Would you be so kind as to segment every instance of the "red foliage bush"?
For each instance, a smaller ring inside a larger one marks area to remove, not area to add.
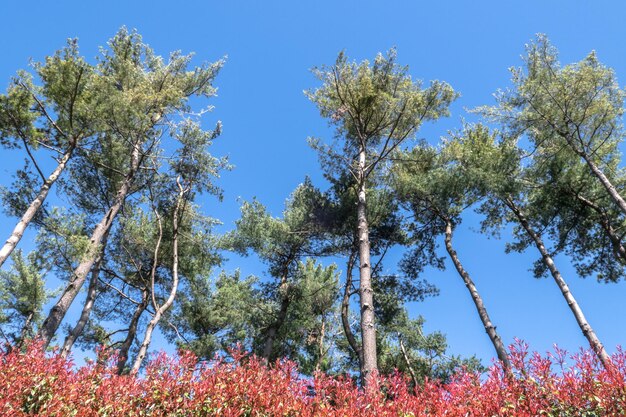
[[[446,384],[429,380],[415,390],[401,375],[378,378],[378,389],[363,391],[358,389],[351,378],[318,375],[310,379],[301,377],[292,363],[279,362],[269,368],[256,358],[238,354],[234,362],[217,361],[199,364],[190,353],[181,353],[174,359],[161,354],[152,360],[142,376],[114,374],[115,358],[107,358],[101,354],[98,360],[76,370],[70,362],[55,355],[46,355],[38,344],[34,343],[21,351],[15,350],[0,354],[0,415],[5,416],[269,416],[416,416],[620,416],[626,414],[626,354],[620,350],[612,357],[613,367],[609,370],[602,369],[591,352],[584,351],[570,357],[562,349],[546,355],[530,354],[521,342],[512,348],[513,376],[508,376],[496,365],[485,375],[461,372]]]

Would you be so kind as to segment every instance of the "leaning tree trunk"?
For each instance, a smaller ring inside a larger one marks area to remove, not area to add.
[[[575,197],[586,206],[590,208],[596,212],[600,218],[599,220],[600,224],[610,241],[614,252],[615,258],[622,263],[626,262],[626,249],[622,243],[622,236],[619,236],[617,232],[612,225],[610,219],[605,210],[590,200],[576,193]]]
[[[26,229],[37,213],[45,200],[52,186],[60,176],[65,169],[71,157],[76,145],[75,139],[71,143],[68,149],[61,158],[56,168],[44,182],[35,198],[24,213],[4,245],[0,250],[0,268],[6,261],[21,239]]]
[[[446,249],[457,271],[463,280],[469,292],[478,312],[479,316],[488,335],[496,351],[499,360],[501,361],[506,373],[511,373],[511,364],[505,347],[500,337],[496,331],[496,328],[491,321],[483,301],[476,287],[469,274],[464,268],[460,261],[456,252],[452,245],[453,228],[450,220],[445,219],[446,223],[445,234],[445,243]]]
[[[626,202],[619,193],[616,188],[612,183],[606,176],[602,170],[592,161],[589,155],[585,152],[578,152],[579,154],[584,160],[590,169],[593,175],[599,180],[602,185],[607,191],[611,198],[619,208],[623,214],[626,214]]]
[[[547,250],[540,236],[536,233],[519,207],[510,198],[506,198],[504,202],[514,214],[525,231],[535,244],[542,257],[544,263],[547,267],[571,310],[583,334],[604,367],[608,370],[611,362],[610,358],[599,339],[585,317],[580,307],[568,287]]]
[[[71,280],[65,288],[63,293],[51,310],[48,316],[44,321],[38,333],[38,337],[43,341],[43,346],[47,347],[54,336],[70,307],[85,281],[87,275],[92,268],[99,254],[99,247],[104,237],[111,227],[117,214],[124,204],[125,199],[129,192],[141,160],[140,155],[140,149],[138,144],[136,144],[131,155],[131,162],[129,171],[117,192],[114,201],[94,230],[91,237],[86,259],[83,260],[73,272]]]
[[[18,340],[16,346],[19,350],[22,346],[26,340],[29,334],[32,330],[32,322],[35,314],[32,310],[28,315],[22,328],[20,332],[20,335]]]
[[[160,306],[156,306],[154,291],[154,268],[152,278],[152,295],[155,306],[155,314],[148,324],[145,333],[143,341],[130,372],[134,374],[138,372],[147,353],[147,350],[151,342],[152,333],[159,322],[163,315],[172,305],[176,296],[179,281],[178,270],[178,227],[179,215],[185,191],[179,183],[180,191],[174,211],[173,216],[173,223],[172,246],[173,255],[172,272],[172,285],[168,299]]]
[[[349,345],[356,356],[359,364],[359,370],[362,375],[363,361],[363,352],[352,331],[349,320],[349,306],[352,293],[352,271],[356,258],[356,252],[351,251],[347,264],[345,284],[341,307],[341,318],[343,330]]]
[[[564,139],[574,152],[582,158],[591,171],[593,176],[595,176],[606,190],[610,197],[619,208],[622,213],[626,215],[626,202],[619,193],[616,188],[610,180],[591,158],[591,157],[585,150],[580,148],[575,144],[573,139],[570,134],[556,129],[557,133]]]
[[[365,171],[366,157],[365,150],[363,147],[359,153],[359,184],[357,208],[357,226],[359,250],[360,274],[360,283],[359,288],[361,315],[361,326],[363,361],[362,378],[366,386],[370,386],[371,379],[377,372],[377,356],[376,335],[373,293],[371,274],[371,257],[369,237],[369,230],[367,216],[366,191],[366,175]]]
[[[412,365],[409,357],[402,340],[402,336],[399,332],[398,334],[399,346],[400,346],[403,357],[408,370],[411,376],[414,386],[414,390],[417,390],[419,386],[419,383],[417,378],[416,373]]]
[[[149,300],[147,287],[142,287],[142,301],[137,306],[130,321],[126,337],[122,343],[118,352],[117,373],[119,375],[123,374],[128,358],[129,352],[136,335],[139,321],[143,313],[146,310]]]
[[[107,243],[108,232],[103,238],[102,249],[98,258],[92,269],[90,281],[85,302],[79,319],[74,327],[70,332],[65,339],[63,347],[61,351],[61,357],[65,358],[70,352],[76,340],[83,332],[93,308],[97,294],[98,281],[104,257],[105,248]]]

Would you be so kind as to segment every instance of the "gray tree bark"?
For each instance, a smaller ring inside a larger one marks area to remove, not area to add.
[[[44,321],[37,335],[43,342],[43,346],[47,347],[50,343],[70,307],[85,281],[87,275],[92,268],[99,254],[99,247],[105,234],[109,231],[130,190],[135,175],[140,163],[140,149],[138,144],[136,144],[131,155],[131,162],[129,171],[117,192],[112,204],[93,231],[91,236],[88,254],[87,258],[82,261],[73,272],[72,276],[63,293],[51,310],[48,316]]]
[[[362,378],[366,386],[370,385],[371,377],[377,373],[377,356],[376,335],[374,305],[374,297],[371,276],[371,259],[369,235],[369,229],[367,217],[366,188],[366,174],[365,170],[366,158],[365,148],[363,146],[359,152],[358,169],[358,173],[359,183],[357,209],[357,222],[359,253],[360,279],[359,291],[361,314],[361,325],[363,360]]]
[[[119,350],[117,366],[117,374],[119,375],[123,374],[125,368],[129,358],[129,352],[136,335],[140,318],[147,307],[149,300],[147,287],[142,288],[142,301],[137,306],[130,321],[126,337],[122,343]]]
[[[463,280],[475,305],[486,332],[488,335],[496,351],[499,360],[502,362],[505,372],[511,373],[511,364],[505,347],[492,322],[482,299],[474,283],[469,274],[464,268],[452,244],[453,230],[451,222],[446,219],[445,238],[445,243],[446,249],[457,271]]]
[[[512,199],[507,198],[504,202],[514,214],[523,228],[534,243],[541,255],[544,263],[548,268],[555,282],[559,288],[570,309],[574,315],[577,322],[583,334],[605,369],[609,369],[611,362],[610,357],[605,350],[603,345],[588,322],[581,309],[555,264],[538,233],[536,233],[521,210]]]
[[[611,242],[615,256],[615,258],[622,262],[626,262],[626,249],[622,243],[622,239],[613,227],[609,217],[605,211],[595,203],[584,197],[576,193],[575,197],[582,203],[596,212],[600,217],[600,224]]]
[[[39,191],[35,199],[31,202],[29,206],[22,216],[9,237],[3,246],[0,250],[0,268],[11,254],[23,236],[26,229],[36,215],[46,198],[52,186],[60,176],[65,169],[72,155],[75,148],[75,140],[60,159],[56,168],[44,182]]]
[[[61,357],[65,358],[70,352],[76,340],[83,332],[93,308],[97,294],[97,286],[102,264],[103,262],[108,233],[103,238],[102,249],[92,269],[87,295],[80,317],[75,326],[66,337],[61,352]]]
[[[352,331],[349,319],[349,307],[352,290],[352,271],[356,258],[356,252],[352,251],[349,256],[346,272],[346,279],[342,301],[341,310],[341,318],[343,330],[349,345],[356,356],[359,364],[359,370],[362,375],[363,359],[363,352]]]
[[[151,287],[153,301],[155,305],[155,314],[148,324],[146,330],[143,341],[139,349],[137,356],[130,372],[134,374],[138,372],[145,357],[150,344],[153,331],[158,324],[163,315],[172,305],[176,296],[179,281],[178,270],[179,255],[178,254],[178,226],[179,216],[185,191],[178,182],[180,191],[174,211],[173,216],[173,224],[172,247],[173,252],[172,275],[172,284],[168,298],[161,306],[156,306],[154,289],[154,273],[152,277],[152,289]]]
[[[414,389],[415,389],[419,386],[417,377],[409,358],[401,337],[403,336],[399,333],[398,332],[398,337],[399,343],[403,356],[405,363],[406,364],[412,379],[414,385]]]
[[[572,136],[572,134],[558,129],[553,123],[549,122],[558,135],[562,137],[568,144],[574,152],[582,158],[590,169],[593,175],[599,180],[601,184],[606,190],[611,198],[619,208],[622,213],[626,215],[626,202],[619,193],[616,188],[600,168],[594,162],[588,152],[576,145],[575,140]],[[578,135],[581,143],[584,142],[578,133]]]
[[[579,151],[579,155],[583,158],[595,177],[599,180],[602,185],[607,191],[612,200],[614,201],[621,211],[622,213],[626,215],[626,202],[619,193],[616,188],[604,173],[592,160],[589,155],[585,152]]]

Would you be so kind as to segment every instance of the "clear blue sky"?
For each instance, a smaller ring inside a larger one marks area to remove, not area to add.
[[[226,193],[222,204],[208,198],[203,202],[205,212],[224,221],[224,230],[230,229],[239,214],[238,197],[248,200],[255,196],[278,216],[289,193],[309,174],[317,184],[322,184],[316,157],[305,142],[308,135],[329,139],[332,133],[301,91],[318,85],[309,70],[313,66],[332,63],[341,49],[356,61],[374,57],[376,53],[397,46],[399,63],[409,65],[413,78],[445,80],[463,95],[453,106],[451,118],[423,128],[419,135],[434,144],[449,129],[458,128],[467,108],[493,103],[492,93],[509,85],[508,67],[520,65],[524,46],[538,32],[546,33],[560,51],[562,63],[580,60],[594,48],[602,62],[616,70],[619,79],[626,80],[626,3],[615,1],[528,0],[524,1],[345,1],[335,0],[295,1],[175,1],[62,1],[0,2],[0,89],[4,90],[15,71],[26,67],[30,59],[38,61],[63,46],[66,38],[78,37],[82,53],[89,58],[123,25],[138,30],[159,55],[174,50],[196,53],[197,61],[214,61],[228,54],[228,60],[216,83],[219,90],[214,113],[204,117],[208,124],[221,119],[225,130],[213,150],[216,155],[228,155],[236,168],[219,180]],[[476,220],[470,217],[457,237],[459,254],[483,296],[493,320],[507,345],[515,336],[528,341],[533,349],[545,352],[554,342],[572,351],[587,344],[553,281],[533,279],[528,270],[536,253],[504,255],[504,241],[489,240],[472,231]],[[447,272],[430,272],[427,277],[441,289],[441,296],[410,307],[412,313],[425,316],[427,330],[440,330],[447,334],[452,354],[478,354],[487,364],[494,353],[464,286],[452,268]],[[556,259],[589,320],[610,352],[626,340],[626,283],[607,285],[577,278],[565,258]],[[9,186],[14,168],[13,155],[0,150],[0,184]],[[0,215],[0,240],[7,236],[14,220]],[[263,272],[253,261],[245,260],[240,265],[244,274]]]

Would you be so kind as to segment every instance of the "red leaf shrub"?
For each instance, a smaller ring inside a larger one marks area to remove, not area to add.
[[[460,372],[447,384],[429,380],[415,390],[401,374],[378,378],[378,389],[360,391],[350,377],[332,377],[320,374],[312,378],[301,378],[292,362],[279,362],[268,368],[261,360],[236,353],[234,362],[217,361],[198,364],[194,356],[184,352],[173,358],[161,354],[152,359],[143,376],[115,375],[115,357],[108,358],[101,352],[98,360],[80,368],[54,354],[45,354],[38,343],[32,343],[22,351],[14,350],[0,354],[0,416],[227,416],[516,416],[618,416],[626,414],[626,354],[620,350],[612,357],[613,367],[609,370],[602,369],[594,355],[587,350],[571,357],[559,349],[544,356],[528,353],[526,344],[518,343],[512,348],[513,376],[507,375],[496,365],[485,375]]]

